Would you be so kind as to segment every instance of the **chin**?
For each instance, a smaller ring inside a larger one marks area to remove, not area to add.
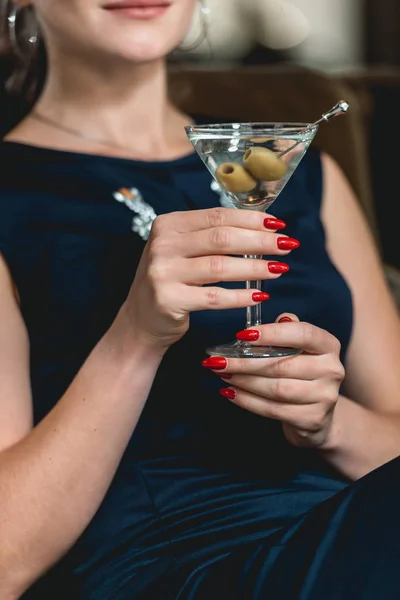
[[[108,37],[107,46],[104,48],[104,39],[99,52],[119,57],[124,61],[129,61],[133,63],[143,63],[157,61],[166,58],[179,44],[181,40],[171,36],[154,28],[154,30],[147,28],[143,31],[139,31],[136,27],[134,31],[125,32],[121,35]]]
[[[165,59],[172,49],[166,47],[162,45],[146,44],[140,45],[134,44],[127,50],[123,51],[120,55],[123,60],[131,62],[133,64],[139,64],[155,62]]]
[[[103,46],[104,51],[118,54],[123,59],[139,63],[156,61],[167,57],[183,40],[190,26],[193,11],[187,9],[183,11],[178,9],[181,5],[176,1],[176,5],[170,8],[168,13],[158,18],[145,20],[126,18],[118,18],[109,14],[103,15],[96,32],[97,46]],[[107,31],[107,37],[104,36],[104,31]],[[186,4],[189,0],[181,0]]]

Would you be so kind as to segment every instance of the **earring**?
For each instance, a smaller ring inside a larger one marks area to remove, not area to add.
[[[198,0],[198,2],[200,13],[200,31],[195,41],[190,44],[186,46],[181,45],[178,49],[182,52],[189,52],[197,49],[205,40],[209,43],[208,39],[209,21],[209,15],[211,11],[206,5],[204,0]]]
[[[13,50],[15,54],[21,58],[25,56],[25,54],[21,48],[20,44],[18,40],[17,30],[18,24],[18,19],[21,14],[22,10],[21,8],[12,3],[11,4],[11,8],[7,18],[9,35],[10,42]],[[31,47],[31,49],[35,47],[38,41],[38,30],[35,33],[29,36],[27,40]]]

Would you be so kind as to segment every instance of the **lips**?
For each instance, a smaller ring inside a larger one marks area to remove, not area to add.
[[[170,7],[171,3],[167,1],[147,0],[120,0],[117,2],[111,2],[104,5],[103,4],[103,8],[110,10],[137,9],[160,8],[165,8]]]
[[[119,1],[110,2],[104,5],[102,8],[117,18],[124,18],[136,20],[151,20],[161,17],[171,7],[171,1],[167,0],[117,0]]]

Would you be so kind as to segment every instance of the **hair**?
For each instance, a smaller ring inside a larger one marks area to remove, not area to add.
[[[30,106],[35,102],[43,86],[47,68],[46,61],[46,55],[44,45],[39,36],[39,28],[34,8],[30,6],[19,9],[15,25],[16,39],[13,43],[10,33],[10,28],[8,20],[12,6],[12,0],[0,0],[0,60],[1,86],[5,92],[16,100],[23,102]],[[29,39],[34,36],[38,37],[36,43],[30,43]]]
[[[29,112],[41,93],[43,89],[47,73],[47,57],[44,43],[40,35],[40,30],[34,7],[30,6],[20,8],[17,14],[15,26],[15,40],[11,39],[8,19],[13,6],[13,0],[0,0],[0,101],[2,106],[0,124],[0,137],[10,130]],[[195,43],[200,44],[204,38],[208,41],[206,28],[203,24],[202,37]],[[37,43],[29,43],[30,37],[37,37]],[[172,55],[170,59],[176,66],[177,62],[176,56]]]

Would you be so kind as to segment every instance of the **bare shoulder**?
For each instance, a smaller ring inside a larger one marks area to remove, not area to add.
[[[42,138],[43,133],[40,129],[36,123],[27,116],[27,117],[22,120],[18,123],[4,136],[3,140],[7,142],[13,142],[31,144],[31,143],[35,144]]]
[[[321,215],[326,233],[327,248],[332,260],[347,282],[351,291],[353,302],[353,332],[346,363],[346,392],[365,405],[391,409],[393,402],[400,403],[400,371],[398,367],[400,360],[400,320],[398,311],[386,280],[380,254],[359,202],[353,190],[338,164],[330,156],[322,155],[324,189]]]
[[[323,190],[322,218],[329,234],[335,227],[340,225],[335,215],[345,216],[348,221],[355,220],[355,224],[363,229],[358,231],[359,235],[363,234],[372,239],[372,233],[369,229],[359,200],[356,196],[354,191],[342,169],[336,161],[329,154],[322,153]],[[346,225],[346,223],[342,223],[341,226]]]
[[[10,271],[4,259],[0,253],[0,451],[15,443],[29,432],[32,426],[32,404],[29,371],[29,341],[27,331],[20,311],[17,293]]]
[[[364,256],[370,267],[383,275],[382,265],[378,249],[366,219],[360,203],[347,178],[338,164],[330,155],[322,154],[323,180],[323,196],[321,216],[326,231],[328,248],[335,261],[339,261],[345,272],[352,272],[359,259]]]
[[[4,296],[8,296],[13,298],[13,302],[19,305],[20,301],[19,293],[16,285],[14,281],[10,270],[4,257],[0,254],[0,298]]]

